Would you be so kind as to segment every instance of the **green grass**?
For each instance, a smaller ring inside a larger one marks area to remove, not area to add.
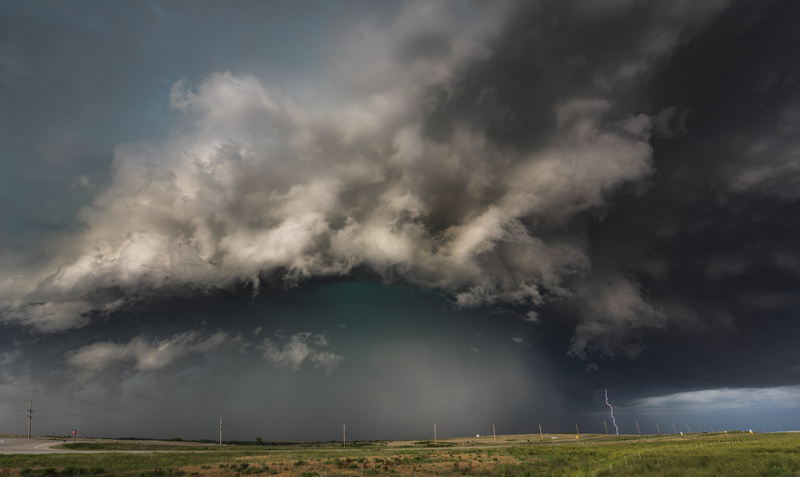
[[[61,454],[0,455],[0,477],[95,476],[134,477],[153,476],[157,477],[259,475],[263,476],[280,475],[414,475],[482,475],[490,477],[515,476],[608,476],[612,475],[695,476],[800,476],[800,434],[729,435],[719,434],[697,434],[684,436],[582,436],[579,442],[565,438],[558,441],[516,440],[515,445],[457,448],[465,442],[454,440],[448,448],[419,448],[418,441],[387,446],[383,444],[362,445],[355,448],[295,446],[272,447],[264,446],[198,446],[148,442],[147,450],[170,450],[166,452],[124,453],[122,449],[141,450],[143,442],[74,444],[79,448],[105,449],[117,452]]]
[[[710,476],[800,476],[800,436],[787,434],[756,435],[740,437],[727,437],[717,434],[709,436],[694,436],[683,439],[653,438],[622,441],[599,441],[595,443],[555,446],[549,449],[545,447],[515,447],[508,450],[521,462],[514,464],[502,465],[490,475],[594,475]]]

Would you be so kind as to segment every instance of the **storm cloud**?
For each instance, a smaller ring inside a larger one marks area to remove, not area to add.
[[[361,403],[390,428],[424,407],[424,427],[450,402],[461,402],[449,419],[476,407],[512,426],[511,411],[501,416],[485,404],[499,395],[475,384],[490,377],[496,391],[527,380],[517,396],[501,399],[517,415],[542,419],[540,411],[525,410],[526,399],[557,409],[560,417],[592,409],[599,389],[608,389],[629,412],[693,412],[709,402],[742,403],[765,388],[783,405],[797,378],[798,356],[788,337],[798,330],[800,255],[797,251],[800,105],[798,65],[800,9],[790,1],[543,2],[317,2],[161,4],[102,6],[79,2],[69,13],[54,2],[39,10],[14,1],[0,17],[0,99],[3,105],[0,174],[0,326],[4,329],[0,389],[20,396],[68,389],[87,402],[115,401],[143,409],[202,388],[218,403],[237,403],[226,391],[234,383],[301,413],[305,400],[293,401],[290,390],[317,396],[321,386],[339,402],[348,401],[346,389],[381,390],[376,403]],[[40,348],[63,372],[43,384],[29,377],[47,369]],[[200,385],[205,374],[225,376],[217,383]],[[337,423],[334,406],[318,413]],[[175,376],[181,387],[163,388]]]
[[[697,18],[693,10],[665,12],[672,24],[641,28],[639,46],[618,52],[625,62],[616,71],[590,63],[574,44],[561,47],[574,71],[545,72],[544,81],[574,81],[576,87],[531,88],[523,94],[533,111],[515,111],[504,101],[509,89],[520,90],[526,71],[506,79],[509,85],[496,84],[493,77],[472,85],[480,69],[492,67],[508,42],[523,41],[519,61],[556,54],[557,40],[548,36],[542,46],[527,32],[516,38],[503,38],[502,26],[513,9],[505,5],[486,6],[487,12],[461,11],[446,4],[409,4],[385,25],[377,42],[360,39],[379,27],[370,16],[340,40],[344,48],[331,59],[336,87],[350,93],[334,105],[308,103],[270,89],[252,75],[216,71],[190,87],[190,79],[172,84],[169,107],[182,113],[185,126],[163,144],[122,144],[115,149],[110,185],[77,215],[86,228],[59,243],[52,260],[36,275],[5,277],[3,318],[47,332],[85,326],[92,314],[108,313],[151,295],[206,292],[248,284],[258,293],[262,276],[278,273],[289,287],[313,277],[343,276],[364,265],[388,280],[400,280],[445,291],[463,306],[502,304],[537,306],[550,299],[573,299],[592,275],[585,234],[568,230],[575,218],[600,213],[623,188],[652,176],[651,116],[622,104],[615,90],[645,74]],[[601,297],[586,297],[587,311],[572,348],[580,354],[598,338],[608,353],[625,340],[625,327],[612,324],[619,319],[635,327],[659,324],[632,312],[604,310]],[[631,309],[659,314],[639,296],[636,284],[623,284]],[[509,120],[516,136],[529,130],[536,142],[503,137],[494,130]],[[522,8],[538,27],[550,20],[549,7],[539,12]],[[339,69],[344,61],[358,79],[348,77]],[[500,117],[484,116],[484,109],[495,110]]]

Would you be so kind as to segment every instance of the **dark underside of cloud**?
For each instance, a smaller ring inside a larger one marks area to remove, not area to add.
[[[487,314],[508,337],[503,346],[534,347],[553,357],[560,390],[580,408],[590,396],[584,391],[612,385],[627,399],[636,399],[640,388],[780,387],[796,384],[800,354],[793,340],[800,328],[800,254],[798,250],[800,173],[800,4],[792,1],[720,2],[494,2],[467,7],[453,3],[386,5],[346,3],[331,22],[323,92],[308,98],[273,87],[268,77],[242,69],[208,72],[167,84],[174,123],[157,141],[118,140],[101,186],[72,211],[73,227],[28,237],[4,231],[0,299],[5,344],[16,346],[4,359],[17,364],[40,343],[67,336],[54,353],[82,384],[114,375],[119,382],[177,367],[190,370],[198,355],[247,356],[291,372],[308,367],[333,376],[352,359],[325,333],[339,324],[318,317],[293,328],[290,321],[255,331],[246,318],[215,321],[215,315],[263,305],[291,293],[323,294],[364,282],[435,295],[468,323],[481,323],[472,313]],[[3,98],[12,98],[35,69],[10,53],[0,72]],[[506,355],[495,355],[513,378],[548,368],[543,363],[517,368]],[[6,17],[0,26],[0,51],[19,52]],[[422,351],[409,342],[384,343],[398,355]],[[98,168],[93,152],[76,148],[85,169]],[[483,356],[479,335],[464,336],[476,356]],[[89,174],[70,177],[70,188],[86,189]],[[21,373],[7,371],[5,386],[22,382]],[[30,165],[3,168],[26,177]],[[35,149],[43,158],[54,154],[52,144]],[[476,393],[466,378],[452,387]],[[410,364],[422,370],[425,359]]]

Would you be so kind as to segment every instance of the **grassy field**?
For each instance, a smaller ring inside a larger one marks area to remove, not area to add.
[[[621,475],[684,476],[800,476],[800,434],[722,434],[718,433],[680,436],[623,436],[583,435],[577,440],[574,435],[545,435],[542,442],[539,435],[506,436],[440,440],[434,448],[429,441],[402,441],[358,444],[344,449],[332,444],[302,444],[283,446],[216,446],[154,441],[95,441],[61,446],[70,449],[111,451],[97,454],[0,455],[0,477],[77,476],[242,476],[247,475],[348,476],[369,475],[446,476],[467,475],[490,476],[598,476]]]

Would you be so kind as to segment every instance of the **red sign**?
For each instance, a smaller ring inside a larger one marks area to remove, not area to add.
[[[75,428],[73,431],[73,435],[76,435],[77,434],[77,430]]]

